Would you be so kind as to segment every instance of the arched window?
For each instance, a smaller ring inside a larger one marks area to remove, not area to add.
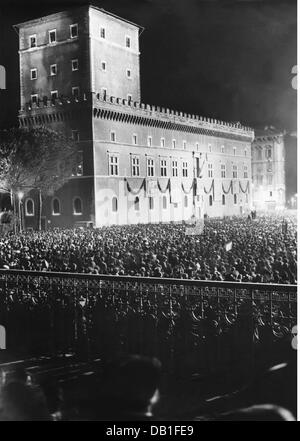
[[[136,197],[134,201],[134,207],[135,211],[139,211],[140,207],[140,204],[139,197]]]
[[[209,205],[212,206],[213,204],[213,198],[211,194],[209,197]]]
[[[154,209],[154,200],[152,196],[150,196],[149,199],[149,209],[152,210]]]
[[[222,198],[222,205],[225,205],[225,196],[223,193]]]
[[[33,199],[29,198],[27,200],[26,198],[25,207],[25,212],[26,216],[34,216],[34,203]]]
[[[162,200],[163,202],[163,209],[167,209],[167,200],[166,196],[163,196]]]
[[[82,202],[81,198],[77,197],[73,199],[73,214],[76,215],[81,215],[82,213]]]
[[[60,201],[57,197],[53,199],[52,204],[52,214],[55,215],[59,215],[61,214],[61,210]]]
[[[186,194],[184,197],[184,207],[187,208],[188,206],[188,198]]]
[[[118,201],[117,197],[113,197],[112,200],[112,210],[113,212],[117,212],[118,210]]]

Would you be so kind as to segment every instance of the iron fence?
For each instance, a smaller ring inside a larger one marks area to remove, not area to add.
[[[6,329],[8,351],[31,355],[54,354],[72,352],[86,358],[97,355],[107,358],[119,353],[138,353],[158,356],[169,371],[211,373],[216,369],[243,366],[251,370],[257,364],[271,356],[291,340],[291,330],[296,323],[297,307],[297,287],[293,285],[260,284],[118,276],[7,270],[0,270],[0,322]]]

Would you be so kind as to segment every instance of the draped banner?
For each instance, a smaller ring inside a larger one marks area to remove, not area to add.
[[[248,181],[245,189],[245,191],[242,187],[241,181],[239,181],[239,187],[242,193],[249,193],[249,187],[250,189],[249,181]]]
[[[144,179],[142,180],[142,184],[141,182],[141,178],[131,178],[129,183],[129,181],[128,178],[124,178],[125,181],[127,185],[127,188],[128,192],[134,195],[138,195],[142,190],[146,191],[146,180]],[[138,186],[138,190],[137,188]]]
[[[222,185],[222,189],[224,194],[228,194],[231,190],[231,194],[233,191],[233,182],[231,179],[230,184],[228,188],[228,190],[225,190],[223,182]]]
[[[161,193],[165,193],[169,190],[170,193],[171,191],[171,183],[170,179],[168,179],[167,184],[164,190],[161,186],[159,180],[157,180],[157,184],[158,188]]]
[[[186,190],[184,187],[183,181],[181,184],[182,189],[185,194],[189,194],[191,192],[195,185],[195,180],[193,179],[190,187],[189,190]]]
[[[215,199],[215,194],[214,183],[214,179],[212,179],[211,185],[209,190],[206,189],[204,185],[204,192],[207,194],[211,193],[212,191],[213,199]]]

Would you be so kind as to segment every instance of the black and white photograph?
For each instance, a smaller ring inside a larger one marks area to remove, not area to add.
[[[139,438],[156,436],[199,437],[201,422],[238,421],[297,421],[297,190],[297,0],[26,0],[2,0],[0,6],[0,421],[102,421],[104,437]]]

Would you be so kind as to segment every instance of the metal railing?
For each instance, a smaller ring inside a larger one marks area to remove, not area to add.
[[[289,343],[292,328],[296,325],[297,305],[297,287],[293,285],[279,285],[154,278],[8,270],[0,270],[0,322],[7,330],[7,350],[35,355],[74,352],[86,359],[97,354],[106,358],[119,353],[138,353],[158,356],[169,370],[187,370],[210,373],[222,367],[230,369],[234,366],[242,365],[251,368],[276,352],[283,342]]]

